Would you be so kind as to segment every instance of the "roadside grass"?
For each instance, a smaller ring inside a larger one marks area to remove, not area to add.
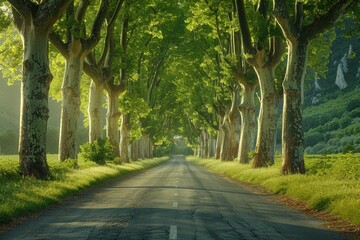
[[[50,180],[45,181],[27,177],[20,177],[16,154],[10,156],[0,156],[0,224],[7,224],[19,217],[25,217],[35,213],[53,204],[61,202],[65,198],[75,194],[81,190],[109,179],[125,175],[129,173],[149,168],[159,164],[167,160],[168,157],[143,160],[121,165],[117,165],[112,163],[108,163],[104,166],[100,166],[93,162],[81,160],[81,157],[76,165],[73,159],[62,163],[57,160],[57,155],[48,155],[48,162],[52,176]]]
[[[194,157],[187,157],[187,160],[194,163],[205,167],[210,170],[224,175],[238,181],[256,184],[264,187],[268,190],[276,194],[292,197],[306,202],[309,207],[316,210],[329,212],[355,225],[360,226],[360,154],[336,154],[332,155],[306,155],[305,158],[307,173],[304,175],[297,174],[284,176],[280,174],[280,167],[281,163],[280,156],[276,157],[275,165],[267,168],[257,169],[253,169],[248,165],[239,164],[238,162],[223,162],[213,159],[201,159]]]

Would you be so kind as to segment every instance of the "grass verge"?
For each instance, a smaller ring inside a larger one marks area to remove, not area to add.
[[[52,176],[51,180],[45,181],[32,178],[24,178],[20,176],[17,161],[17,156],[0,156],[0,224],[6,224],[11,222],[15,219],[21,217],[25,217],[35,213],[53,204],[58,203],[65,198],[75,194],[81,190],[109,179],[126,175],[126,174],[152,167],[166,161],[168,157],[143,160],[121,165],[117,165],[110,163],[104,166],[100,166],[90,162],[79,159],[78,164],[74,165],[74,161],[69,161],[61,163],[57,160],[57,155],[48,155],[48,162]]]
[[[307,168],[307,175],[280,175],[280,160],[278,156],[275,165],[271,167],[259,169],[253,169],[248,165],[243,165],[236,162],[222,162],[218,160],[210,159],[201,159],[189,156],[186,160],[205,167],[210,170],[224,175],[238,181],[243,182],[257,184],[276,194],[283,195],[298,199],[306,202],[309,207],[316,210],[329,212],[353,224],[360,228],[360,154],[339,154],[337,155],[309,155],[305,157],[305,161]]]

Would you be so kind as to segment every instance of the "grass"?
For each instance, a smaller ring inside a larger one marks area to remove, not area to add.
[[[133,172],[145,169],[160,164],[169,158],[158,158],[138,161],[122,165],[116,165],[108,162],[105,166],[100,166],[92,162],[86,161],[79,159],[76,169],[73,161],[69,161],[61,163],[57,160],[57,155],[48,155],[48,162],[52,175],[51,180],[45,181],[32,178],[24,178],[20,176],[17,161],[17,156],[0,156],[0,224],[5,224],[10,222],[19,217],[24,217],[35,213],[53,204],[61,202],[65,198],[75,194],[81,190],[106,180],[124,175]]]
[[[280,175],[280,156],[277,157],[275,165],[271,167],[259,169],[253,169],[248,165],[243,165],[236,162],[222,162],[218,160],[210,159],[201,159],[193,157],[188,157],[187,160],[205,167],[210,170],[227,176],[238,181],[257,184],[276,194],[289,196],[306,202],[308,206],[314,209],[329,212],[355,225],[360,226],[360,154],[338,154],[334,155],[306,155],[305,160],[307,171],[307,175],[290,175],[284,176]]]

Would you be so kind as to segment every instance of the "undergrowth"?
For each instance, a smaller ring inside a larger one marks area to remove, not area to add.
[[[297,174],[284,176],[280,174],[280,157],[277,156],[275,165],[271,167],[259,169],[253,169],[248,165],[243,165],[236,162],[222,162],[218,160],[210,159],[201,159],[193,157],[188,157],[188,160],[195,163],[203,166],[210,170],[220,173],[238,181],[252,183],[260,185],[272,192],[278,194],[290,196],[307,202],[308,206],[314,209],[332,213],[356,225],[360,226],[360,154],[337,154],[335,155],[306,155],[305,162],[307,173],[304,175]]]

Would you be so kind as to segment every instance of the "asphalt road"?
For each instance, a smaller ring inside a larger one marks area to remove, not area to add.
[[[32,239],[36,240],[73,239],[99,239],[103,240],[118,239],[128,240],[153,239],[161,239],[208,240],[212,239],[271,240],[324,240],[347,239],[337,233],[326,230],[321,221],[278,203],[268,194],[250,192],[238,184],[211,173],[204,169],[187,162],[182,156],[174,156],[164,164],[124,179],[113,180],[79,195],[54,208],[45,211],[37,218],[26,222],[0,237],[0,239]]]

